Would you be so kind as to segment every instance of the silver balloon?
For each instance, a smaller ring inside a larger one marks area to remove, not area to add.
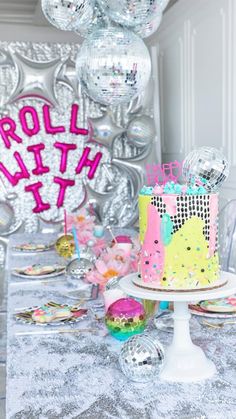
[[[70,59],[72,58],[68,58],[62,68],[57,78],[58,82],[60,82],[71,88],[76,96],[78,95],[78,82],[76,74],[75,64],[76,63]]]
[[[0,234],[2,234],[8,232],[10,229],[11,225],[13,225],[15,221],[15,214],[12,206],[6,202],[2,201],[0,203]]]
[[[11,55],[8,51],[2,50],[0,50],[0,66],[3,67],[14,66],[14,63]]]
[[[105,26],[109,23],[109,19],[102,10],[98,7],[96,3],[93,9],[93,16],[89,24],[79,28],[80,29],[76,31],[80,36],[85,37],[89,36],[91,33]]]
[[[42,9],[44,14],[46,18],[51,24],[59,29],[69,31],[78,31],[92,22],[93,14],[94,0],[42,0]]]
[[[112,144],[114,140],[117,136],[122,134],[122,133],[126,130],[116,125],[110,113],[107,113],[102,116],[98,118],[88,118],[89,134],[90,138],[94,139],[95,140],[101,144],[108,147],[108,148],[112,148]]]
[[[140,116],[138,116],[131,120],[128,126],[126,135],[130,143],[138,147],[141,147],[146,146],[152,142],[155,136],[155,126],[154,119],[148,116],[144,115]]]
[[[54,105],[58,105],[57,100],[55,94],[54,88],[55,84],[55,80],[63,63],[60,58],[54,60],[49,62],[36,62],[22,56],[16,52],[12,52],[12,56],[13,60],[18,72],[18,79],[17,84],[14,89],[8,101],[9,104],[26,97],[34,97],[45,100]]]
[[[119,360],[120,368],[127,378],[133,381],[145,383],[153,380],[157,377],[163,366],[164,358],[164,350],[160,342],[151,338],[149,335],[143,334],[145,335],[135,335],[125,342],[122,348],[120,353]]]
[[[137,161],[136,165],[135,162],[120,159],[116,158],[113,158],[112,161],[113,164],[118,167],[119,170],[124,173],[127,178],[128,182],[130,186],[130,197],[135,200],[137,198],[138,194],[144,183],[144,177],[145,179],[144,171],[142,167]]]
[[[113,26],[108,26],[107,28],[99,29],[91,34],[83,43],[78,54],[76,65],[78,77],[84,90],[93,100],[106,105],[117,105],[121,103],[127,103],[136,95],[140,93],[144,90],[149,80],[151,72],[151,59],[147,48],[142,40],[132,32],[128,30]]]
[[[183,175],[189,185],[194,184],[201,184],[205,187],[208,192],[213,192],[218,190],[224,181],[228,178],[229,172],[229,164],[227,160],[221,151],[217,149],[210,147],[202,147],[192,151],[185,159],[183,163]]]
[[[162,4],[163,0],[123,0],[119,1],[113,0],[98,0],[98,2],[101,6],[106,14],[115,22],[128,27],[133,28],[150,20],[153,16],[162,11]]]
[[[102,220],[101,212],[107,200],[112,197],[115,192],[117,188],[117,186],[116,186],[109,192],[100,193],[92,189],[90,185],[87,182],[85,185],[86,188],[85,201],[90,208],[92,214],[92,211],[100,223]]]
[[[156,32],[160,25],[162,20],[162,13],[160,10],[160,12],[156,14],[154,18],[151,18],[148,22],[144,22],[143,24],[136,25],[134,28],[134,32],[142,38],[147,38],[154,34]]]

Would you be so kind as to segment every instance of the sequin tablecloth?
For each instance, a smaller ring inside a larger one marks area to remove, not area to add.
[[[126,419],[232,419],[236,417],[236,377],[235,328],[211,329],[202,326],[197,318],[191,319],[191,325],[193,341],[202,347],[207,354],[217,365],[218,374],[212,379],[202,383],[184,384],[171,384],[160,381],[158,377],[151,384],[135,384],[127,380],[120,371],[118,363],[118,355],[122,344],[109,336],[104,335],[104,329],[100,326],[97,334],[82,334],[20,335],[26,331],[45,330],[45,328],[16,323],[14,319],[15,309],[41,304],[51,300],[59,302],[71,302],[61,295],[68,289],[65,277],[58,277],[58,281],[40,283],[33,280],[22,280],[14,278],[10,273],[11,268],[38,260],[57,260],[56,255],[52,252],[45,253],[40,256],[26,255],[13,253],[11,249],[13,241],[24,239],[16,236],[10,243],[8,254],[8,325],[7,348],[7,419]],[[158,331],[153,327],[149,334],[159,337],[164,346],[170,343],[172,336],[168,333]],[[72,327],[83,328],[93,326],[95,321],[89,318]],[[47,330],[59,330],[55,327]]]

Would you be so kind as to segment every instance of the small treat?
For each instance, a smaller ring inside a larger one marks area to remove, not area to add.
[[[73,315],[72,314],[69,308],[64,306],[60,307],[50,307],[46,305],[43,306],[35,310],[32,314],[32,318],[35,322],[40,323],[48,323],[56,320],[60,320],[69,318]]]
[[[16,272],[23,275],[30,276],[40,276],[52,274],[55,272],[59,272],[63,270],[65,268],[61,266],[54,266],[50,265],[46,266],[43,266],[39,264],[38,265],[34,265],[19,269],[15,269]]]

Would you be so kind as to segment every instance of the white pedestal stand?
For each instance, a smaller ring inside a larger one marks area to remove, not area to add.
[[[191,316],[188,309],[188,302],[197,302],[203,300],[208,300],[230,296],[236,292],[236,276],[230,273],[222,272],[221,278],[227,280],[227,284],[219,288],[210,290],[182,292],[156,291],[142,288],[134,284],[133,281],[137,274],[132,274],[121,279],[120,284],[121,288],[129,295],[139,298],[157,301],[169,301],[174,302],[174,334],[172,343],[166,351],[164,366],[160,374],[160,378],[164,380],[176,382],[191,382],[206,379],[212,377],[216,371],[216,368],[212,361],[208,359],[201,348],[193,344],[190,334],[189,327],[189,321]]]

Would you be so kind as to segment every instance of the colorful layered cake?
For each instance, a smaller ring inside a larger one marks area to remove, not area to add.
[[[218,238],[218,193],[210,193],[203,187],[188,188],[184,185],[177,184],[163,187],[159,186],[153,187],[143,187],[139,196],[140,230],[140,240],[142,245],[139,280],[152,288],[180,290],[213,287],[219,277]],[[172,193],[168,192],[172,189]]]

